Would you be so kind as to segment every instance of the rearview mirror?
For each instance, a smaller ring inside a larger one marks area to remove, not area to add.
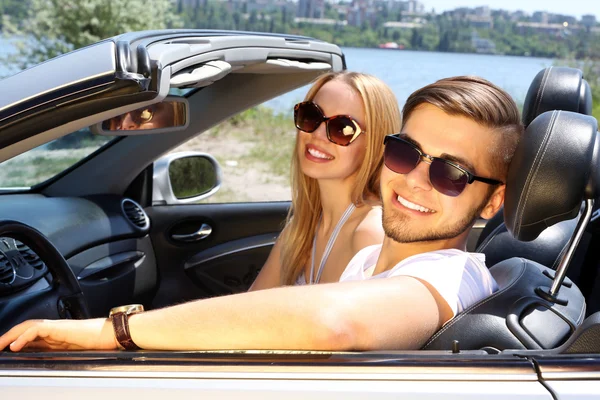
[[[187,99],[169,96],[161,102],[147,105],[106,120],[97,125],[96,132],[100,134],[111,135],[125,135],[170,132],[185,129],[189,123],[189,109]]]

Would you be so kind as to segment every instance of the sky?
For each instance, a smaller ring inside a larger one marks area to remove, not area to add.
[[[550,13],[569,15],[573,16],[579,19],[582,15],[589,14],[594,14],[599,21],[600,19],[600,1],[596,0],[564,0],[560,1],[556,0],[419,0],[425,6],[425,10],[430,11],[433,7],[437,13],[461,7],[468,7],[472,8],[486,5],[493,9],[502,9],[512,11],[521,10],[531,14],[536,11],[546,11]]]

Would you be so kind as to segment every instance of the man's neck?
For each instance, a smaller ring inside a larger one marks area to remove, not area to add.
[[[412,256],[428,252],[447,249],[458,249],[466,252],[466,244],[470,228],[455,238],[444,240],[404,243],[397,242],[387,236],[384,239],[381,251],[377,261],[373,275],[376,275],[392,268],[400,262]]]

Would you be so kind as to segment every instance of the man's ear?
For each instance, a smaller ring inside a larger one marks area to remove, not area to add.
[[[498,211],[502,206],[504,202],[505,191],[506,185],[499,185],[494,191],[488,200],[488,201],[482,210],[480,214],[481,218],[486,219],[486,220],[492,218]]]

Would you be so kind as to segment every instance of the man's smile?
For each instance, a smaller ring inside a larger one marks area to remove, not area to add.
[[[401,196],[396,194],[396,199],[397,203],[406,208],[410,210],[415,211],[426,214],[431,214],[436,212],[435,210],[428,208],[416,203],[410,201],[406,199]]]

